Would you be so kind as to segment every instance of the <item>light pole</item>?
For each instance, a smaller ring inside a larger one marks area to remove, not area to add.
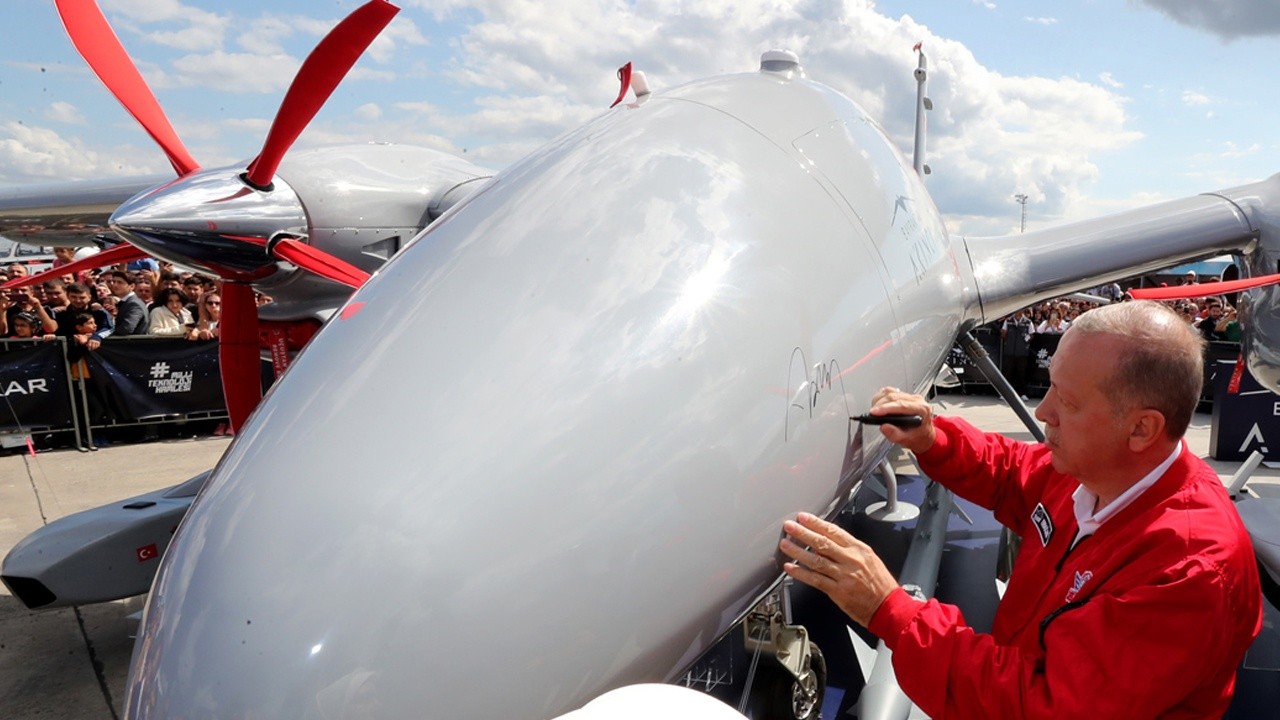
[[[1025,233],[1026,217],[1026,204],[1029,197],[1025,194],[1016,194],[1014,197],[1017,202],[1021,205],[1021,212],[1020,233]]]

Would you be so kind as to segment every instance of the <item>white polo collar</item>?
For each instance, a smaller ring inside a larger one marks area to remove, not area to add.
[[[1074,513],[1077,521],[1078,531],[1073,546],[1082,539],[1096,532],[1101,525],[1133,502],[1144,492],[1157,482],[1170,467],[1182,452],[1184,447],[1184,441],[1179,440],[1170,456],[1158,466],[1100,511],[1094,512],[1098,499],[1097,495],[1081,484],[1073,494],[1074,504]]]

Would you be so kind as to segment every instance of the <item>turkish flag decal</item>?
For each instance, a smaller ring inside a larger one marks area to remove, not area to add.
[[[158,557],[158,549],[156,544],[152,544],[138,548],[136,551],[136,556],[139,563],[154,559]]]

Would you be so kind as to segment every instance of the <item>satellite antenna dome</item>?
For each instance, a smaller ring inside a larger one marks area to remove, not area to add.
[[[797,55],[793,51],[782,49],[771,49],[762,54],[760,67],[762,71],[782,73],[793,72],[803,72]]]

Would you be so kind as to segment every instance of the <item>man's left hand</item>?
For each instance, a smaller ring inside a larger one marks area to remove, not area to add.
[[[784,570],[788,575],[825,593],[854,620],[865,627],[883,602],[898,586],[897,581],[870,547],[835,525],[808,513],[800,513],[795,521],[785,521],[783,528],[788,537],[780,542],[780,550],[794,561],[784,564]]]

